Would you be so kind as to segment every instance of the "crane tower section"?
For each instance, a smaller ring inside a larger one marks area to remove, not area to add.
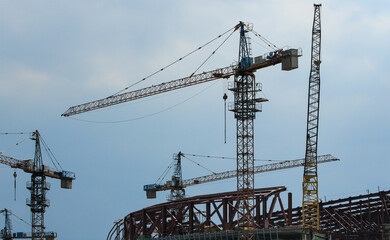
[[[33,135],[33,140],[35,140],[35,154],[33,164],[33,171],[31,178],[31,183],[27,183],[27,187],[31,193],[31,198],[27,200],[27,205],[30,206],[32,215],[32,239],[41,239],[43,238],[45,226],[44,225],[44,216],[45,210],[49,205],[49,201],[46,197],[46,192],[50,189],[50,185],[46,182],[46,178],[44,173],[40,143],[40,138],[39,133],[37,130]]]
[[[250,57],[251,51],[249,39],[247,35],[248,30],[246,25],[241,22],[240,25],[240,39],[238,68],[234,78],[234,86],[230,89],[234,94],[234,105],[230,110],[235,113],[237,139],[236,143],[237,151],[237,183],[239,215],[238,214],[239,227],[243,228],[250,228],[254,226],[254,216],[253,212],[254,200],[254,125],[255,113],[261,110],[257,107],[260,105],[255,102],[256,94],[260,89],[255,82],[255,77],[252,72],[247,70],[251,65],[251,59]]]
[[[309,229],[319,229],[319,212],[318,189],[317,160],[317,150],[318,132],[319,114],[320,92],[320,67],[321,61],[320,57],[321,45],[321,31],[320,10],[321,4],[314,4],[314,18],[312,32],[311,64],[311,68],[309,82],[308,102],[307,123],[307,132],[306,145],[305,160],[303,182],[303,201],[302,206],[303,212],[302,217],[303,223],[303,227]]]

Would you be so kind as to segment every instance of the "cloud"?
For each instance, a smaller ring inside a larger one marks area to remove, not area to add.
[[[26,66],[20,65],[15,65],[11,67],[9,65],[8,68],[5,72],[3,70],[0,76],[1,82],[1,98],[6,101],[15,102],[33,103],[35,100],[41,98],[38,96],[45,96],[47,91],[51,91],[49,86],[53,79],[50,75],[44,72],[33,69]]]

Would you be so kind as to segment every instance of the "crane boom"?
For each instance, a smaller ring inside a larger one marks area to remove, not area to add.
[[[234,66],[230,66],[195,75],[159,84],[133,91],[127,92],[121,94],[110,96],[106,98],[75,106],[69,108],[66,112],[61,115],[65,117],[106,107],[118,104],[125,102],[131,101],[161,93],[167,92],[178,89],[195,85],[215,80],[221,78],[227,78],[234,74],[233,70]]]
[[[147,198],[155,198],[155,192],[168,190],[175,191],[184,191],[184,188],[200,184],[218,181],[231,178],[235,178],[237,175],[237,170],[233,170],[209,175],[192,178],[181,181],[181,172],[179,179],[173,178],[164,184],[149,184],[144,186],[144,189],[147,193]],[[293,160],[288,160],[280,162],[270,164],[260,165],[254,167],[254,174],[274,171],[304,166],[305,158]],[[329,154],[318,156],[318,164],[336,161],[341,160]],[[180,153],[174,156],[178,157],[183,155]]]
[[[7,165],[13,168],[17,168],[22,169],[24,168],[24,164],[22,164],[26,161],[30,161],[28,160],[22,161],[11,157],[0,154],[0,163]]]
[[[122,103],[136,100],[154,95],[204,83],[223,78],[228,78],[236,73],[237,65],[233,64],[233,65],[194,75],[156,85],[154,85],[136,90],[114,95],[98,100],[70,107],[68,110],[61,115],[62,116],[66,117],[107,107]],[[294,68],[288,69],[289,62],[285,60],[288,60],[302,56],[300,49],[287,49],[285,50],[279,50],[265,54],[264,56],[259,56],[255,58],[251,58],[252,65],[245,70],[253,72],[259,69],[274,65],[282,62],[282,70],[290,70]]]
[[[235,170],[228,171],[209,175],[189,179],[183,180],[183,187],[191,186],[203,183],[213,182],[230,178],[235,178],[237,175],[237,171]],[[303,166],[305,159],[303,158],[301,159],[291,160],[274,163],[270,164],[255,166],[254,169],[254,174],[273,171],[284,169],[299,167]],[[318,163],[325,163],[335,161],[341,160],[335,157],[330,154],[318,156]]]

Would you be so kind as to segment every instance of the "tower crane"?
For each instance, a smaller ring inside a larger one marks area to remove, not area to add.
[[[185,194],[185,188],[190,186],[222,180],[237,177],[237,171],[235,170],[228,171],[202,176],[183,180],[182,176],[181,163],[181,157],[186,155],[180,152],[178,154],[174,154],[174,161],[175,159],[173,174],[170,179],[163,184],[150,184],[144,185],[144,190],[146,193],[148,199],[156,198],[156,192],[170,190],[172,194],[168,195],[168,200],[172,201],[182,199]],[[260,165],[254,167],[254,174],[274,171],[304,166],[305,159],[303,157],[302,159],[290,160],[282,161],[270,164]],[[322,163],[326,163],[336,161],[341,160],[329,154],[318,156],[318,164]]]
[[[318,184],[317,165],[318,161],[317,152],[318,130],[319,116],[320,90],[320,68],[321,60],[320,56],[321,50],[321,27],[320,12],[321,4],[314,4],[314,16],[312,32],[311,63],[311,67],[309,81],[308,101],[306,146],[304,170],[303,181],[303,192],[302,215],[302,221],[304,229],[319,230],[320,225],[319,222],[320,218],[319,211],[318,188]]]
[[[12,233],[12,224],[10,216],[12,215],[21,221],[31,226],[31,224],[30,224],[21,218],[16,215],[11,211],[7,209],[3,209],[5,210],[0,210],[0,213],[4,213],[5,217],[5,227],[1,230],[0,235],[0,236],[3,240],[22,239],[32,239],[33,237],[24,232],[17,232]],[[54,232],[45,232],[43,238],[47,240],[55,240],[57,236],[58,235]]]
[[[0,213],[4,213],[5,217],[5,225],[3,229],[2,229],[0,233],[1,233],[1,238],[5,240],[9,240],[12,239],[12,235],[11,232],[12,228],[11,221],[9,217],[10,213],[7,209],[3,209],[5,210],[0,210]]]
[[[70,108],[61,115],[66,117],[134,100],[207,82],[222,78],[227,79],[234,75],[234,82],[229,88],[234,94],[234,102],[229,106],[229,110],[233,112],[236,119],[236,124],[237,138],[236,142],[237,164],[237,190],[239,198],[238,215],[239,228],[244,229],[251,229],[254,225],[254,216],[253,212],[254,200],[254,121],[256,113],[261,111],[261,103],[267,99],[257,98],[257,93],[261,91],[261,84],[255,82],[255,78],[254,71],[281,63],[281,68],[288,71],[298,68],[298,59],[301,55],[301,49],[277,49],[267,54],[253,58],[251,56],[251,47],[248,35],[250,31],[254,32],[251,25],[240,22],[234,27],[234,31],[239,31],[240,35],[239,39],[239,54],[238,63],[230,66],[217,69],[199,74],[192,74],[188,77],[159,84],[137,90],[120,93],[98,100],[70,107]],[[239,236],[240,239],[252,239],[253,236]]]
[[[36,130],[32,135],[31,139],[35,141],[35,150],[34,159],[24,160],[20,160],[0,154],[0,163],[7,165],[13,168],[21,169],[26,172],[31,174],[31,182],[27,182],[27,188],[31,193],[30,199],[27,199],[26,204],[30,207],[32,215],[32,219],[31,223],[32,227],[32,239],[44,239],[44,215],[46,207],[49,207],[50,203],[46,197],[46,193],[50,188],[50,184],[46,182],[46,177],[61,179],[61,188],[68,189],[72,189],[72,181],[75,180],[75,173],[68,171],[60,171],[54,170],[43,164],[41,150],[41,138],[40,133]]]

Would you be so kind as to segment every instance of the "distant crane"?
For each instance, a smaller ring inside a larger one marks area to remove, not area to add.
[[[7,209],[3,209],[5,210],[0,210],[0,213],[4,213],[5,217],[5,225],[3,229],[2,229],[0,233],[1,233],[1,238],[5,240],[9,240],[12,239],[12,231],[11,233],[12,228],[11,221],[9,217],[10,213]]]
[[[167,181],[163,184],[150,184],[144,185],[144,190],[146,193],[148,199],[156,198],[156,192],[169,190],[172,192],[168,196],[168,201],[173,201],[178,200],[184,198],[185,192],[186,187],[192,186],[204,183],[208,183],[231,178],[235,178],[237,175],[237,171],[235,170],[212,174],[204,176],[183,180],[182,175],[181,161],[181,157],[185,156],[185,154],[180,152],[178,154],[174,154],[174,164],[173,173],[170,180]],[[282,161],[270,164],[260,165],[254,167],[254,174],[267,172],[304,166],[305,158],[301,159],[291,160]],[[318,156],[318,164],[336,161],[339,161],[339,159],[329,154],[325,155]]]
[[[312,32],[311,63],[311,67],[309,81],[308,101],[306,146],[304,170],[303,181],[303,192],[302,217],[303,227],[306,229],[319,230],[320,226],[320,221],[318,193],[318,186],[317,163],[318,163],[317,152],[318,131],[319,117],[320,89],[320,69],[321,59],[320,55],[321,51],[321,29],[320,10],[321,4],[314,4],[314,16]]]
[[[31,210],[32,216],[32,239],[43,239],[45,234],[44,218],[45,208],[50,206],[49,200],[46,197],[46,193],[50,188],[50,184],[46,182],[46,177],[61,179],[61,188],[70,189],[72,188],[72,181],[75,180],[75,173],[68,171],[59,171],[53,170],[43,164],[41,150],[41,146],[40,142],[41,138],[40,134],[37,130],[31,134],[33,135],[31,139],[35,141],[35,151],[34,160],[20,160],[0,154],[0,163],[10,166],[12,168],[17,168],[31,174],[31,182],[27,182],[27,188],[31,193],[31,198],[26,201]]]
[[[252,51],[250,41],[248,34],[251,30],[257,36],[262,37],[253,31],[252,25],[241,22],[232,29],[240,31],[239,44],[239,54],[238,63],[230,66],[199,74],[192,74],[188,77],[144,88],[138,90],[115,94],[105,98],[87,103],[71,107],[61,115],[66,117],[142,98],[178,89],[212,81],[217,79],[228,78],[234,75],[234,82],[229,88],[234,94],[234,103],[229,106],[229,110],[235,112],[237,139],[236,145],[237,177],[237,189],[239,202],[237,218],[241,229],[253,229],[254,223],[254,143],[254,121],[256,113],[261,111],[261,102],[268,101],[263,98],[257,98],[257,93],[261,91],[261,84],[255,82],[255,77],[254,72],[260,69],[282,63],[282,70],[292,70],[298,68],[298,59],[301,55],[300,49],[280,49],[273,45],[274,50],[266,55],[253,58],[251,56]],[[254,237],[245,231],[243,236],[239,235],[239,239],[251,239]],[[270,47],[270,42],[262,38]]]
[[[30,226],[31,226],[31,224],[27,222],[13,213],[13,212],[7,209],[3,209],[5,210],[0,210],[0,213],[4,213],[5,217],[5,227],[1,230],[1,234],[0,236],[3,240],[22,239],[32,239],[33,237],[24,232],[20,232],[12,233],[12,225],[10,215],[12,215],[21,221],[25,223]],[[57,236],[58,235],[54,232],[45,232],[43,238],[47,240],[55,240]]]

